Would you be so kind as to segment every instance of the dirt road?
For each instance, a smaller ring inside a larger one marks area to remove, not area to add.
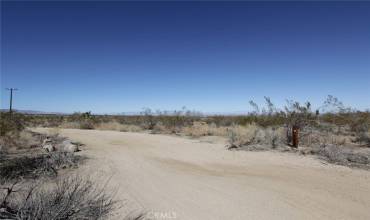
[[[105,175],[113,175],[111,181],[120,186],[117,197],[127,200],[131,209],[146,211],[154,219],[210,220],[223,219],[323,219],[370,219],[370,172],[325,164],[313,158],[284,153],[268,152],[243,152],[227,151],[222,143],[208,143],[185,138],[139,133],[129,133],[110,131],[80,130],[66,129],[60,131],[63,135],[87,145],[83,153],[94,159],[88,161],[85,167],[91,170],[85,172],[100,172]]]

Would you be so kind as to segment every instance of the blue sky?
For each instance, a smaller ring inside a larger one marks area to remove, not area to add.
[[[286,98],[301,101],[309,100],[317,107],[329,93],[336,96],[346,104],[359,109],[370,108],[370,2],[178,2],[1,2],[1,108],[7,108],[9,99],[6,87],[19,87],[14,97],[14,108],[22,109],[61,112],[90,111],[97,113],[140,111],[143,107],[172,110],[184,107],[205,112],[237,112],[250,110],[249,99],[261,103],[264,96],[269,96],[278,105],[284,105]]]

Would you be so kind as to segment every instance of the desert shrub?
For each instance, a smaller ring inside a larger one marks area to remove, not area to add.
[[[315,126],[317,122],[318,113],[314,114],[311,109],[311,105],[310,102],[307,102],[303,105],[296,101],[288,100],[286,105],[283,110],[276,108],[269,97],[265,97],[265,106],[261,110],[255,102],[250,101],[250,105],[256,110],[250,114],[255,117],[257,124],[267,129],[264,131],[268,133],[260,136],[262,137],[274,146],[276,145],[276,143],[281,135],[281,131],[279,134],[275,134],[274,128],[279,127],[285,127],[286,130],[285,135],[285,142],[290,143],[292,139],[292,129],[297,127],[300,131],[304,131],[307,127],[311,126]]]
[[[350,132],[346,132],[343,129],[342,132],[337,132],[334,125],[333,127],[331,124],[320,124],[320,126],[312,127],[307,127],[304,131],[300,132],[300,145],[307,147],[312,147],[324,145],[350,146],[357,145],[360,143],[366,144],[366,137],[362,139],[363,143],[359,139],[359,134],[355,135]]]
[[[251,150],[252,149],[276,148],[278,146],[286,144],[285,138],[286,130],[282,127],[275,128],[275,127],[264,128],[259,126],[255,124],[251,124],[246,126],[234,126],[229,129],[229,148],[236,148],[245,147],[249,146]]]
[[[169,134],[172,132],[164,126],[162,122],[158,122],[153,128],[151,131],[152,134]]]
[[[208,136],[212,135],[213,136],[227,136],[228,134],[228,127],[219,127],[214,123],[208,124],[205,122],[195,121],[191,126],[187,126],[183,127],[181,133],[183,133],[186,135],[194,137]]]
[[[193,125],[189,126],[183,127],[182,132],[183,133],[189,136],[196,137],[206,136],[209,135],[209,126],[204,122],[194,122]]]
[[[59,127],[64,128],[84,129],[94,129],[95,124],[98,123],[98,118],[97,120],[96,116],[92,115],[91,112],[79,113],[78,112],[71,115],[63,117],[63,122],[62,120],[59,124]]]
[[[25,120],[24,115],[18,113],[12,112],[14,113],[10,113],[0,112],[0,136],[4,136],[7,134],[11,133],[15,133],[19,132],[23,130],[25,126]]]
[[[0,165],[0,176],[4,182],[4,180],[20,178],[25,177],[33,177],[38,175],[41,173],[54,173],[54,171],[50,166],[50,168],[46,166],[45,161],[43,156],[32,157],[28,157],[24,156],[22,157],[15,158],[3,160]]]
[[[6,152],[7,151],[11,148],[17,148],[18,144],[17,139],[18,134],[16,133],[7,133],[6,135],[2,136],[0,136],[0,143],[1,149],[0,149],[2,152]]]
[[[286,140],[285,137],[286,133],[286,129],[282,127],[276,127],[278,128],[273,127],[269,127],[271,128],[266,129],[263,137],[260,141],[260,143],[266,144],[272,147],[273,148],[275,148],[280,145],[286,144]]]
[[[120,131],[125,132],[139,132],[143,130],[140,126],[134,125],[123,125],[120,129]]]
[[[103,130],[110,130],[126,132],[137,132],[142,131],[142,128],[136,125],[132,125],[122,124],[116,121],[112,121],[110,122],[105,122],[97,124],[94,127],[94,129]]]
[[[229,128],[224,126],[218,126],[214,123],[212,123],[208,125],[208,133],[209,135],[218,136],[222,136],[227,137],[229,133]]]
[[[285,133],[286,135],[285,129],[281,127],[277,128],[273,127],[265,128],[261,128],[257,129],[254,137],[250,143],[244,146],[252,146],[253,149],[257,149],[262,148],[260,149],[271,148],[275,148],[281,145],[286,144],[285,137]]]
[[[251,144],[254,142],[257,134],[260,129],[257,125],[253,124],[251,124],[247,126],[240,126],[236,125],[232,126],[229,130],[229,137],[228,141],[231,148],[238,147],[236,148],[243,146]]]
[[[174,133],[176,133],[180,132],[182,127],[192,124],[191,120],[191,119],[185,118],[187,117],[178,113],[175,114],[177,115],[170,116],[166,116],[162,117],[164,120],[164,125],[168,128]]]
[[[30,156],[11,157],[3,158],[0,164],[0,176],[2,181],[14,179],[29,178],[35,178],[43,175],[52,176],[56,175],[58,169],[65,168],[75,167],[81,162],[83,158],[72,153],[55,151],[48,154],[41,154]]]
[[[370,113],[368,112],[356,112],[351,115],[351,120],[347,120],[349,121],[348,124],[351,130],[351,131],[360,133],[369,131],[370,127]]]
[[[366,149],[356,149],[348,147],[343,146],[331,145],[324,145],[322,146],[317,148],[313,150],[313,154],[315,154],[319,156],[323,159],[328,161],[329,162],[337,164],[349,166],[353,166],[365,168],[370,168],[370,150]]]
[[[85,121],[81,121],[80,124],[80,129],[94,129],[94,122],[90,120],[83,120]]]
[[[150,116],[151,117],[149,121],[151,121],[152,125],[152,129],[158,124],[159,127],[164,125],[166,131],[164,132],[169,133],[180,133],[183,127],[190,126],[196,121],[200,121],[201,119],[201,114],[197,112],[193,111],[186,110],[185,106],[184,108],[183,106],[182,110],[176,111],[178,110],[172,111],[160,111],[158,110],[155,114],[151,113]]]
[[[69,168],[76,168],[85,158],[81,156],[77,155],[72,152],[58,151],[57,151],[49,153],[45,158],[46,160],[46,165],[49,167],[53,167],[54,170]]]
[[[62,122],[59,126],[61,128],[77,129],[81,129],[79,128],[81,127],[79,122],[73,122],[66,121]]]
[[[17,139],[15,139],[17,147],[18,148],[32,148],[40,146],[41,144],[42,135],[36,133],[28,130],[21,130],[17,136],[18,137],[12,137]]]
[[[360,132],[357,136],[356,141],[365,145],[369,147],[370,147],[370,130],[366,132]]]
[[[111,130],[120,131],[123,125],[119,123],[116,121],[112,121],[110,122],[106,122],[100,123],[95,125],[94,129],[101,130]]]
[[[68,121],[64,122],[59,125],[60,128],[79,129],[94,129],[95,125],[93,124],[95,123],[90,120],[85,120],[81,121]]]
[[[349,153],[347,149],[345,148],[341,148],[340,146],[332,145],[328,145],[323,147],[318,151],[318,155],[320,155],[324,157],[326,159],[331,162],[345,162],[346,160],[346,155]]]
[[[302,133],[306,132],[309,128],[315,127],[317,124],[317,114],[313,114],[310,102],[306,102],[303,106],[298,102],[292,101],[288,101],[288,103],[285,107],[285,112],[282,114],[285,114],[286,120],[285,125],[287,129],[286,137],[287,143],[290,143],[292,139],[292,130],[294,127],[299,129],[301,134]]]
[[[24,149],[37,147],[41,145],[41,135],[38,134],[28,130],[20,130],[22,131],[14,132],[10,132],[3,136],[0,136],[0,146],[2,146],[2,150],[6,151],[12,148],[15,149]]]
[[[154,114],[150,108],[144,108],[144,109],[142,113],[141,112],[143,121],[142,125],[144,129],[149,129],[149,130],[153,129],[156,123]]]
[[[14,190],[15,184],[6,188],[1,205],[0,217],[4,217],[8,219],[37,219],[41,220],[60,219],[106,219],[114,209],[118,207],[116,202],[113,198],[113,193],[108,194],[105,189],[105,185],[100,186],[95,184],[89,179],[75,176],[60,178],[55,182],[47,186],[43,184],[34,184],[26,189],[18,190]]]

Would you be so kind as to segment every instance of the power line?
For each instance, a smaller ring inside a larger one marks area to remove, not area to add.
[[[12,109],[13,95],[13,91],[17,91],[19,89],[15,88],[5,88],[10,91],[10,100],[9,109],[9,113],[12,113]]]

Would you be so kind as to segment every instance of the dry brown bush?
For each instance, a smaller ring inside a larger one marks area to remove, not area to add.
[[[81,126],[79,122],[69,122],[65,121],[61,123],[59,127],[61,128],[74,129],[80,129]]]
[[[126,132],[138,132],[142,131],[142,128],[136,125],[132,125],[122,124],[116,121],[112,121],[110,122],[106,122],[100,123],[94,126],[94,129],[101,130],[110,130]]]
[[[370,129],[366,132],[361,132],[361,133],[357,135],[356,141],[361,144],[363,144],[368,147],[370,147]]]
[[[170,134],[173,132],[165,126],[160,122],[156,123],[156,124],[151,131],[152,134]]]
[[[7,151],[10,149],[27,149],[37,147],[41,145],[42,137],[42,135],[32,132],[28,130],[21,130],[23,131],[15,132],[10,132],[3,136],[0,136],[0,144],[1,148],[0,151]]]
[[[215,123],[208,124],[205,122],[192,122],[194,123],[190,126],[187,126],[183,127],[181,132],[185,134],[186,135],[194,137],[209,136],[227,136],[228,134],[228,127],[219,127],[214,124]]]
[[[117,203],[113,198],[113,193],[108,194],[104,185],[99,186],[89,179],[76,176],[69,176],[57,179],[57,181],[47,185],[39,182],[30,186],[25,189],[15,189],[16,185],[12,183],[10,187],[6,187],[2,192],[2,196],[0,217],[10,219],[36,219],[40,220],[63,219],[106,219],[113,210],[117,207]]]
[[[41,176],[56,176],[59,169],[69,168],[73,168],[77,167],[80,162],[85,158],[72,153],[55,151],[48,154],[40,154],[24,156],[14,157],[7,156],[3,158],[0,163],[0,176],[1,180],[0,183],[8,180],[30,178],[37,178]]]
[[[186,135],[194,137],[198,137],[205,136],[209,135],[209,126],[204,122],[194,122],[192,126],[187,126],[182,128],[182,133],[184,133]]]
[[[316,155],[325,160],[329,162],[341,165],[357,167],[369,169],[370,167],[370,149],[366,148],[351,147],[328,144],[328,145],[317,146],[306,149],[302,149],[301,152],[312,154]]]
[[[240,126],[236,125],[232,126],[229,130],[229,141],[230,147],[240,147],[246,145],[252,144],[257,134],[258,130],[260,130],[260,129],[257,125],[253,124],[249,124],[251,125],[244,126]]]
[[[283,127],[275,128],[263,128],[255,124],[251,124],[246,126],[234,126],[229,129],[229,148],[240,148],[240,147],[253,149],[253,150],[274,148],[280,146],[285,145],[286,141],[285,140],[286,131]]]
[[[95,123],[93,121],[89,120],[85,120],[83,121],[63,121],[59,126],[60,128],[75,129],[94,129]]]
[[[227,137],[229,133],[229,129],[231,128],[224,126],[218,126],[214,123],[211,123],[208,127],[209,133],[210,135],[215,136],[222,136]]]
[[[321,131],[317,129],[312,129],[309,131],[300,133],[300,145],[306,147],[312,147],[326,145],[335,145],[339,146],[352,145],[355,141],[355,137],[338,133],[336,133],[329,131]]]
[[[18,142],[19,140],[19,147],[21,147],[25,148],[39,146],[41,142],[41,136],[32,132],[25,130],[24,130],[19,133]]]

